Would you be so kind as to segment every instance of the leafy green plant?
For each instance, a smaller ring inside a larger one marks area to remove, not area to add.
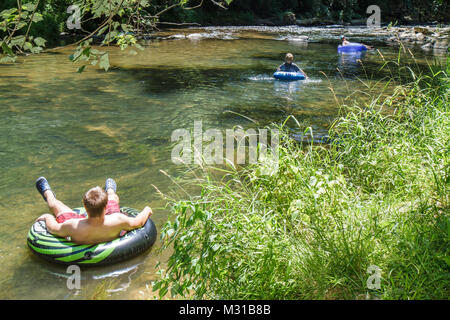
[[[29,33],[32,24],[43,20],[42,15],[36,11],[38,4],[32,4],[31,2],[23,4],[18,0],[18,7],[4,10],[0,14],[0,31],[2,31],[4,35],[0,40],[0,63],[10,62],[14,62],[16,58],[15,52],[26,53],[24,52],[35,53],[39,53],[45,46],[46,40],[40,37],[32,37]]]
[[[392,21],[388,23],[390,24],[387,25],[388,30],[389,29],[396,26],[398,23],[397,19],[394,23]]]
[[[78,72],[83,72],[88,65],[95,65],[105,70],[110,69],[108,50],[101,51],[93,48],[93,39],[101,39],[99,46],[117,45],[123,50],[130,49],[130,54],[136,54],[135,49],[142,49],[137,40],[139,36],[156,29],[161,15],[175,7],[185,8],[188,2],[187,0],[160,1],[140,0],[79,0],[73,3],[79,7],[80,28],[88,34],[72,44],[76,46],[76,50],[70,57],[71,62],[82,62],[83,64],[78,68]],[[0,14],[0,45],[0,63],[14,62],[19,54],[28,53],[37,53],[43,50],[46,40],[39,36],[35,37],[29,34],[33,24],[43,21],[43,15],[39,10],[58,16],[59,23],[65,23],[63,17],[68,3],[64,0],[54,0],[44,5],[38,0],[22,4],[22,0],[17,0],[17,6],[4,10]],[[225,8],[223,4],[210,0],[215,5]],[[227,5],[232,0],[226,0]],[[85,30],[86,25],[90,31]]]
[[[173,296],[216,299],[442,299],[448,298],[449,264],[448,229],[450,225],[449,194],[449,171],[450,111],[448,107],[449,81],[444,68],[430,70],[427,74],[415,73],[413,65],[403,65],[399,58],[399,71],[391,74],[398,85],[391,95],[382,99],[376,96],[370,103],[343,105],[342,114],[329,131],[331,145],[296,142],[291,137],[288,122],[298,126],[296,130],[312,136],[314,132],[290,117],[281,127],[278,171],[270,175],[264,174],[260,165],[250,165],[239,170],[232,167],[220,169],[223,174],[218,178],[210,167],[197,177],[196,183],[201,187],[201,193],[179,201],[172,199],[171,206],[173,216],[162,229],[163,250],[173,250],[166,267],[160,270],[161,278],[154,282],[153,289],[163,296],[169,293]],[[381,285],[378,290],[367,287],[368,269],[372,264],[381,269]],[[408,83],[405,74],[411,74]]]

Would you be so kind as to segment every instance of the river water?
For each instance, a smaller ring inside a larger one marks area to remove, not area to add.
[[[35,189],[34,180],[41,175],[46,176],[59,199],[72,207],[80,207],[83,193],[92,186],[103,186],[107,176],[117,180],[121,204],[139,209],[149,204],[154,210],[153,220],[159,229],[167,219],[168,212],[155,187],[164,193],[174,188],[174,184],[161,170],[177,178],[185,169],[171,162],[171,134],[176,129],[192,129],[195,121],[202,121],[203,128],[230,129],[238,125],[247,128],[257,122],[261,127],[272,122],[280,123],[290,114],[319,134],[324,134],[340,110],[335,99],[341,100],[354,90],[360,90],[358,97],[364,99],[367,86],[379,82],[380,87],[386,83],[385,74],[375,73],[384,62],[378,52],[370,52],[362,56],[339,56],[336,49],[341,28],[234,28],[179,29],[161,32],[144,42],[144,50],[135,55],[109,47],[111,67],[108,73],[89,66],[81,75],[76,72],[77,67],[67,59],[74,49],[70,47],[58,51],[22,57],[14,65],[0,65],[0,169],[0,262],[0,299],[152,299],[151,281],[157,278],[155,264],[166,261],[168,253],[159,253],[159,239],[150,251],[129,261],[112,266],[82,269],[81,289],[68,289],[66,268],[43,261],[32,254],[25,243],[29,227],[37,216],[48,211],[45,203]],[[298,65],[310,76],[310,80],[290,83],[275,81],[272,77],[273,70],[282,63],[286,52],[292,52]],[[397,57],[398,49],[382,45],[380,35],[373,36],[363,28],[344,31],[354,36],[354,40],[375,44],[386,59]],[[435,60],[441,61],[446,57],[411,49],[419,63],[424,65]],[[309,42],[304,41],[303,35],[309,36]]]

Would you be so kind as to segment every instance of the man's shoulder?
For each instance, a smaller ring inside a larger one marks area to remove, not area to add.
[[[105,220],[109,222],[116,223],[120,223],[124,221],[128,218],[128,216],[122,213],[118,212],[117,213],[113,213],[106,215],[105,216]]]

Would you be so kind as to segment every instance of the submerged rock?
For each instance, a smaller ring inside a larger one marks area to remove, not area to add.
[[[421,45],[421,49],[426,50],[432,50],[433,48],[433,43],[428,43],[426,44],[422,46]]]
[[[439,40],[434,43],[434,47],[432,48],[436,49],[440,50],[439,49],[447,50],[449,46],[449,42],[448,39],[442,39],[444,40]]]
[[[429,29],[431,28],[425,27],[415,27],[413,28],[414,32],[419,33],[421,33],[425,35],[429,35],[433,34],[433,31]]]
[[[423,27],[404,27],[390,30],[390,34],[393,34],[385,41],[389,44],[392,45],[400,42],[404,45],[409,46],[419,45],[424,50],[429,50],[433,49],[438,50],[447,50],[449,46],[450,28],[443,28]]]

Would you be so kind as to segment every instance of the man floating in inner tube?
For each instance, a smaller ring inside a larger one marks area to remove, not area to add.
[[[292,53],[287,53],[285,59],[285,63],[284,63],[277,68],[277,71],[290,72],[300,72],[304,74],[306,79],[310,79],[309,78],[305,72],[301,69],[294,63],[293,64],[294,57]]]
[[[48,182],[45,177],[41,177],[36,180],[36,188],[42,196],[53,214],[45,214],[36,219],[36,221],[43,220],[46,224],[47,230],[54,235],[62,237],[70,237],[73,242],[81,244],[93,244],[111,241],[119,237],[122,232],[129,231],[142,227],[146,222],[152,213],[151,208],[147,206],[135,217],[130,217],[124,214],[120,213],[119,198],[116,193],[117,186],[114,180],[110,178],[106,180],[104,190],[98,186],[90,189],[85,194],[83,198],[83,203],[87,213],[87,217],[77,214],[73,210],[57,199]]]
[[[345,35],[341,35],[342,46],[345,46],[351,44],[346,38]],[[361,45],[366,47],[366,49],[371,50],[375,48],[373,46],[369,46],[364,44],[361,44]]]

